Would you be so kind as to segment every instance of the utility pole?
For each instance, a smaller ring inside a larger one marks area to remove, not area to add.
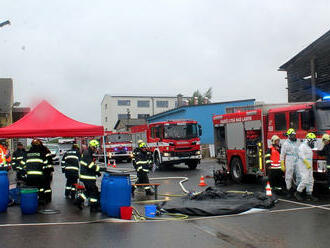
[[[1,22],[0,24],[0,28],[1,28],[6,25],[10,25],[11,24],[9,20],[8,20],[4,22]]]

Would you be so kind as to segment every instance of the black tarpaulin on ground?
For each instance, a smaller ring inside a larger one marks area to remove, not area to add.
[[[193,216],[206,216],[225,215],[241,213],[249,210],[253,208],[269,209],[275,205],[276,197],[266,197],[264,193],[260,192],[254,193],[232,193],[226,192],[216,188],[208,187],[206,190],[199,194],[194,196],[187,196],[180,198],[174,199],[166,203],[163,207],[165,210],[171,213],[180,213]]]

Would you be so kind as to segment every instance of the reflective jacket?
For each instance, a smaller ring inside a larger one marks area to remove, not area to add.
[[[11,166],[12,164],[12,168],[17,171],[23,171],[23,166],[22,168],[21,160],[22,162],[24,158],[26,154],[26,153],[25,149],[17,149],[17,150],[13,152]]]
[[[96,181],[96,177],[97,175],[100,176],[100,167],[96,164],[94,160],[95,160],[93,156],[93,152],[91,148],[89,148],[83,152],[80,163],[80,171],[79,178],[82,180],[89,180]]]
[[[66,176],[77,176],[78,178],[79,172],[79,162],[81,157],[80,152],[78,149],[73,149],[68,151],[64,154],[61,164],[62,168],[62,172],[66,174]]]
[[[53,171],[54,173],[53,160],[52,155],[49,149],[45,146],[43,146],[43,152],[45,157],[47,161],[47,163],[44,167],[44,170],[45,174],[49,176]]]
[[[3,169],[8,170],[8,167],[9,169],[11,159],[9,155],[8,151],[4,146],[0,145],[0,169]]]
[[[267,152],[265,156],[266,167],[268,168],[275,169],[279,169],[281,168],[280,163],[280,156],[281,148],[276,146],[271,146],[268,150],[267,148]]]
[[[26,153],[24,158],[21,162],[23,168],[26,172],[27,177],[34,175],[36,175],[43,176],[45,168],[47,168],[47,164],[48,162],[44,154],[41,149],[32,149]]]
[[[142,170],[142,171],[147,172],[152,168],[153,159],[152,158],[152,154],[150,151],[141,149],[142,148],[135,148],[133,152],[133,159],[135,168],[137,171],[138,172]]]

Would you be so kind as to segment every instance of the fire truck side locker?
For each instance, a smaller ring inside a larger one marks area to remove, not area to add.
[[[237,122],[235,123],[229,123],[225,125],[225,129],[227,145],[227,163],[229,167],[228,170],[231,174],[234,181],[240,182],[243,176],[246,169],[245,162],[246,162],[245,157],[244,151],[245,145],[245,141],[244,126],[243,122]]]

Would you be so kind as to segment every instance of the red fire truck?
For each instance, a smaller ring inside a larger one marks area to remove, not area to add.
[[[221,115],[213,116],[215,144],[215,153],[219,162],[226,170],[230,172],[234,181],[240,182],[245,174],[265,175],[265,165],[264,154],[266,150],[271,144],[270,140],[273,135],[278,135],[281,139],[282,144],[286,138],[285,133],[288,128],[293,128],[296,130],[298,142],[302,141],[308,132],[314,132],[317,136],[317,143],[315,147],[313,162],[314,174],[315,179],[319,181],[326,181],[326,162],[324,157],[318,156],[316,150],[321,148],[322,144],[321,138],[324,133],[330,133],[330,101],[322,101],[324,102],[271,105],[264,105],[256,106],[250,110],[246,110],[247,107],[238,108],[235,112]]]
[[[106,154],[108,159],[115,159],[117,163],[118,162],[125,160],[128,162],[131,162],[132,156],[132,138],[131,133],[127,132],[105,132],[106,136],[105,137],[105,142]]]
[[[160,122],[137,126],[131,128],[133,143],[136,146],[138,140],[145,140],[153,153],[154,161],[157,168],[159,169],[169,165],[184,163],[191,169],[195,169],[200,162],[201,158],[200,140],[199,136],[203,133],[201,127],[196,121],[190,120],[172,120],[168,121]]]

